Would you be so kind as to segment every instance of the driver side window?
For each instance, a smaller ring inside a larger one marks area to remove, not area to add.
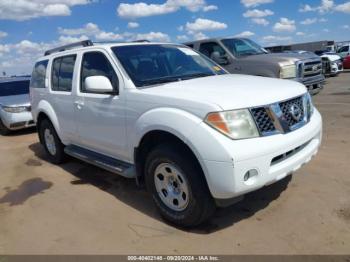
[[[94,51],[95,52],[90,52],[84,53],[82,60],[81,71],[81,75],[80,88],[81,92],[85,93],[89,93],[85,87],[85,78],[92,76],[103,76],[107,77],[110,81],[115,91],[119,91],[118,90],[119,81],[117,75],[109,61],[103,53]]]
[[[226,55],[226,53],[224,49],[217,43],[213,42],[208,42],[206,43],[202,43],[200,46],[200,47],[199,51],[206,56],[210,58],[212,58],[213,53],[216,52],[217,52],[222,56]]]

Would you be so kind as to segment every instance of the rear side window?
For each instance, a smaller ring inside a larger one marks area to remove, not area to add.
[[[83,92],[87,92],[85,88],[85,79],[90,76],[104,76],[108,78],[115,89],[117,92],[118,88],[118,78],[112,66],[109,61],[103,53],[99,52],[88,52],[83,55],[81,71],[81,91]]]
[[[54,59],[52,67],[52,90],[55,91],[59,91],[70,92],[72,88],[72,83],[74,68],[76,57],[76,55],[71,55],[69,56],[61,57]]]
[[[34,69],[32,73],[30,85],[33,88],[45,88],[46,69],[47,69],[48,60],[44,60],[44,61],[37,62],[34,67]]]

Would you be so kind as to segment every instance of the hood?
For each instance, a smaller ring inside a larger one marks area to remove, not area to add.
[[[21,94],[23,95],[5,96],[0,96],[0,105],[7,106],[30,106],[30,99],[29,94]]]
[[[314,59],[320,59],[317,55],[313,55],[309,53],[304,53],[300,54],[294,53],[269,53],[267,54],[253,55],[245,57],[244,59],[253,61],[267,63],[265,62],[276,63],[280,63],[287,64],[294,63],[301,60]]]
[[[200,78],[164,84],[139,90],[142,93],[147,96],[143,102],[152,99],[154,103],[170,105],[181,108],[182,105],[192,105],[193,108],[200,103],[201,105],[205,104],[219,107],[223,110],[239,109],[244,108],[266,105],[298,96],[306,93],[306,89],[304,85],[294,81],[244,75],[233,75],[227,74]]]
[[[333,54],[325,54],[320,57],[325,57],[327,58],[332,62],[342,59],[341,58],[339,55]]]

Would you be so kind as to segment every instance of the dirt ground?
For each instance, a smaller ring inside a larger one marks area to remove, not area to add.
[[[34,130],[17,132],[7,137],[0,137],[0,254],[349,254],[350,250],[350,70],[337,77],[328,79],[325,89],[313,99],[324,118],[324,132],[323,143],[318,155],[307,165],[302,168],[291,177],[246,196],[245,200],[231,207],[218,210],[212,220],[197,229],[186,231],[169,226],[159,217],[150,198],[144,190],[137,188],[133,180],[127,180],[73,159],[61,166],[55,166],[48,163]]]

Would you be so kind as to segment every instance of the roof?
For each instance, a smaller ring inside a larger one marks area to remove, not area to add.
[[[44,55],[37,60],[39,61],[50,58],[51,56],[55,56],[58,54],[62,55],[67,54],[71,54],[71,51],[78,51],[94,49],[97,47],[109,48],[113,47],[122,46],[127,46],[148,45],[166,45],[164,44],[182,45],[180,44],[173,43],[157,42],[139,41],[129,42],[93,42],[89,40],[85,40],[85,41],[78,42],[70,44],[63,46],[57,47],[53,49],[47,50]]]

